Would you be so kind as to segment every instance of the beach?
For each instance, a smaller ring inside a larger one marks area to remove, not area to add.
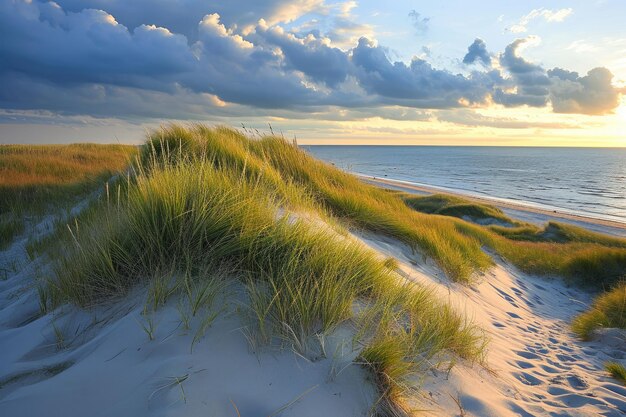
[[[385,188],[419,194],[445,194],[459,196],[470,201],[496,206],[515,219],[539,225],[552,221],[560,221],[583,227],[596,232],[625,237],[626,233],[626,223],[599,218],[586,215],[569,213],[565,211],[549,210],[527,204],[504,201],[496,197],[480,197],[459,192],[452,192],[446,189],[439,187],[413,184],[406,181],[375,177],[361,174],[354,174],[369,183]]]

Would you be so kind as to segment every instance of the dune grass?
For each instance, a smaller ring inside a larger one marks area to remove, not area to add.
[[[171,125],[152,132],[129,176],[112,184],[109,193],[59,236],[65,241],[55,255],[56,278],[50,281],[45,299],[88,306],[119,295],[138,283],[150,282],[155,307],[175,293],[185,293],[192,278],[194,294],[200,294],[204,277],[230,277],[246,289],[245,314],[248,340],[254,344],[288,346],[307,356],[315,349],[315,341],[348,324],[355,328],[353,345],[360,349],[359,362],[371,370],[381,394],[379,413],[389,415],[407,409],[404,400],[426,367],[458,357],[479,361],[484,353],[485,337],[478,328],[420,286],[406,284],[393,270],[398,263],[381,258],[350,237],[344,226],[390,235],[433,259],[452,280],[467,282],[494,263],[486,248],[525,271],[538,274],[561,275],[599,286],[613,282],[626,266],[626,251],[621,241],[562,226],[560,240],[522,237],[541,234],[522,224],[516,238],[509,238],[495,226],[480,226],[449,215],[416,212],[401,196],[366,184],[356,178],[313,158],[290,142],[271,136],[251,139],[234,129]],[[160,280],[166,270],[168,281]]]
[[[137,148],[132,146],[118,145],[75,144],[71,145],[0,145],[0,213],[25,209],[31,212],[35,210],[44,211],[50,202],[66,201],[78,195],[82,195],[100,184],[107,178],[124,170],[128,165],[132,155],[137,152]]]
[[[51,208],[74,203],[98,187],[111,176],[119,173],[128,167],[132,155],[137,152],[137,148],[132,146],[115,145],[74,144],[76,145],[0,145],[0,249],[6,248],[13,239],[24,230],[26,217],[37,216],[49,212]]]
[[[626,387],[626,367],[618,362],[605,362],[605,368],[613,377],[619,381]]]
[[[497,222],[513,225],[519,224],[518,222],[511,219],[507,216],[499,209],[490,205],[475,203],[463,198],[446,194],[438,194],[423,196],[418,196],[410,194],[402,193],[402,198],[408,206],[417,211],[429,214],[436,214],[461,218],[465,218],[477,223],[486,224]]]
[[[23,232],[24,228],[24,224],[23,220],[17,217],[12,213],[6,213],[0,216],[0,250],[4,249],[12,242],[15,237]]]
[[[246,335],[253,346],[271,345],[286,346],[308,357],[319,356],[319,341],[342,325],[354,328],[352,345],[361,352],[359,363],[372,371],[382,394],[376,407],[382,415],[399,406],[399,399],[416,387],[425,368],[458,355],[474,361],[482,358],[486,341],[482,331],[449,306],[440,302],[425,289],[407,283],[393,272],[396,262],[381,258],[353,239],[333,220],[313,190],[295,181],[258,156],[267,149],[255,148],[263,143],[292,149],[292,145],[275,140],[254,142],[231,130],[198,127],[185,129],[174,126],[154,133],[134,169],[134,175],[113,185],[108,198],[98,202],[64,232],[57,232],[65,242],[55,254],[55,277],[43,293],[43,303],[68,301],[87,306],[118,296],[139,283],[150,282],[148,299],[153,310],[175,294],[187,295],[188,303],[179,308],[183,322],[190,322],[195,306],[215,298],[215,279],[233,279],[245,289],[246,299],[242,313],[247,326]],[[372,353],[383,340],[397,339],[399,347],[393,352]],[[188,135],[202,147],[202,152],[183,152],[191,147],[183,135]],[[154,330],[148,315],[143,327],[149,338]],[[215,313],[207,316],[208,326],[215,317]]]
[[[619,328],[626,329],[626,282],[623,282],[611,290],[598,296],[588,310],[575,318],[572,323],[572,327],[575,333],[585,340],[589,340],[594,330],[600,328]]]
[[[445,219],[422,215],[410,210],[400,198],[392,197],[384,190],[364,184],[355,177],[313,158],[295,146],[277,137],[266,137],[253,141],[248,140],[237,132],[222,130],[219,135],[211,132],[208,136],[204,127],[196,127],[181,135],[179,131],[170,129],[161,134],[165,136],[178,135],[179,143],[186,143],[180,147],[199,155],[205,155],[215,160],[219,167],[243,153],[247,169],[252,173],[271,168],[277,174],[268,176],[264,181],[272,184],[273,189],[278,189],[277,184],[288,183],[301,189],[323,208],[344,221],[369,230],[391,235],[433,257],[444,271],[455,280],[467,281],[474,272],[484,270],[492,264],[490,258],[480,250],[480,245],[475,240],[454,232],[454,225]],[[226,146],[216,136],[222,136],[224,131],[231,142]],[[239,149],[232,149],[232,143],[239,143]],[[151,140],[161,140],[160,136]]]
[[[300,189],[317,204],[316,210],[323,209],[347,223],[367,230],[392,236],[432,258],[451,279],[462,282],[470,282],[475,275],[489,268],[494,262],[482,248],[487,247],[525,272],[547,275],[560,275],[581,284],[602,289],[614,284],[626,270],[626,239],[613,238],[568,225],[550,223],[544,228],[508,221],[519,226],[511,228],[498,226],[483,227],[453,217],[421,213],[411,208],[400,193],[394,193],[363,183],[357,178],[311,157],[304,151],[280,138],[270,136],[251,141],[239,132],[226,128],[211,129],[200,124],[189,128],[173,125],[151,135],[143,160],[163,155],[163,151],[176,150],[168,153],[170,159],[176,154],[201,156],[212,161],[216,167],[234,166],[245,170],[245,176],[253,176],[289,201],[300,198],[299,204],[306,200],[294,188]],[[469,202],[457,198],[450,200],[449,205],[469,206]],[[482,212],[500,216],[495,208],[483,204]],[[292,191],[285,191],[285,183]]]

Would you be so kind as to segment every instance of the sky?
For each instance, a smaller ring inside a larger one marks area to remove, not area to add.
[[[147,131],[170,121],[222,124],[278,132],[303,144],[475,145],[530,146],[626,146],[626,2],[622,0],[538,1],[449,1],[215,0],[0,0],[0,143],[67,143],[72,142],[141,143]]]

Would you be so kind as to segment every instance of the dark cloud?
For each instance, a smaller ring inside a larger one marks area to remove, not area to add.
[[[52,3],[14,3],[3,1],[0,5],[0,37],[4,40],[0,45],[0,71],[15,71],[65,84],[90,83],[111,83],[121,85],[130,85],[153,89],[166,89],[172,76],[190,70],[195,60],[184,36],[170,33],[167,29],[141,25],[132,32],[122,25],[118,24],[112,16],[103,11],[87,9],[77,13],[66,13]]]
[[[313,34],[304,38],[299,38],[292,34],[285,32],[281,27],[267,28],[258,27],[256,32],[265,42],[279,47],[285,56],[288,69],[295,69],[302,72],[315,81],[324,83],[330,87],[334,87],[345,80],[350,69],[349,59],[345,52],[337,48],[331,47],[323,43],[320,39]]]
[[[538,65],[526,60],[518,54],[520,47],[529,40],[527,39],[517,39],[506,47],[504,52],[500,57],[500,65],[510,73],[511,78],[508,89],[497,88],[493,96],[495,102],[502,104],[508,107],[523,105],[527,105],[535,107],[541,107],[546,105],[548,101],[550,81],[544,69]],[[512,93],[508,90],[514,90]]]
[[[198,24],[205,15],[215,13],[220,15],[224,23],[228,26],[236,25],[241,28],[256,24],[259,19],[264,19],[271,24],[291,21],[308,12],[324,9],[324,0],[238,0],[218,1],[196,0],[56,0],[63,9],[74,12],[78,12],[88,8],[103,10],[115,16],[120,23],[130,28],[134,28],[143,24],[151,24],[168,28],[173,32],[183,34],[194,41],[197,36]]]
[[[578,73],[565,70],[558,68],[548,71],[551,82],[550,95],[553,110],[558,113],[580,113],[594,115],[603,114],[611,112],[619,105],[619,92],[612,84],[613,74],[605,68],[595,68],[589,71],[586,76],[579,77]]]
[[[408,15],[411,20],[412,24],[416,31],[418,35],[422,35],[426,33],[429,29],[430,17],[423,17],[420,13],[413,9]]]
[[[487,50],[486,44],[481,38],[476,38],[472,44],[468,48],[468,52],[464,57],[462,62],[465,64],[472,64],[478,61],[482,62],[484,65],[489,67],[491,64],[491,57]]]
[[[383,48],[374,44],[366,38],[361,38],[358,45],[352,52],[352,60],[357,70],[357,75],[360,85],[369,93],[392,99],[398,99],[410,106],[438,108],[459,106],[459,100],[466,99],[472,102],[479,102],[485,99],[486,93],[481,86],[470,78],[453,74],[447,71],[435,69],[427,62],[415,57],[408,66],[401,62],[391,63],[387,57]]]
[[[507,106],[545,106],[551,101],[555,112],[608,113],[618,105],[619,92],[611,85],[611,73],[599,67],[583,77],[559,68],[547,72],[540,66],[521,57],[518,50],[525,40],[516,40],[499,57],[502,69],[487,68],[464,75],[433,67],[428,61],[415,57],[409,64],[390,60],[386,48],[363,36],[353,47],[337,47],[319,28],[295,33],[269,22],[288,20],[299,13],[294,4],[310,9],[322,6],[322,1],[313,0],[261,2],[250,9],[242,6],[240,0],[216,8],[231,14],[231,24],[226,24],[219,13],[206,13],[206,2],[191,0],[169,2],[154,0],[154,8],[140,24],[135,2],[112,0],[63,1],[69,11],[53,3],[18,0],[0,0],[0,109],[48,110],[66,114],[88,114],[101,117],[138,118],[161,117],[201,118],[207,115],[292,113],[328,115],[336,109],[346,109],[345,117],[365,117],[366,109],[380,109],[381,117],[394,118],[391,112],[399,112],[401,120],[420,117],[413,109],[444,109],[486,105],[492,100]],[[191,8],[180,13],[197,17],[193,34],[187,36],[174,31],[176,16],[167,16],[170,2],[182,9],[185,3]],[[489,55],[483,42],[478,38],[468,49],[465,61],[487,63]],[[80,8],[80,4],[104,8],[108,11]],[[151,12],[165,20],[148,20]],[[264,14],[269,20],[250,23]],[[250,11],[237,14],[234,5]],[[121,17],[106,12],[118,8]],[[160,22],[169,28],[150,25]],[[346,11],[338,17],[347,21]],[[202,12],[194,11],[202,3]],[[238,25],[248,25],[245,31]]]

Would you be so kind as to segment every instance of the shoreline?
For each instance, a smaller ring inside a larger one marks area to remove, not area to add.
[[[500,200],[496,198],[480,197],[457,192],[434,186],[412,184],[405,181],[381,178],[357,173],[352,173],[362,180],[376,186],[409,192],[427,194],[444,194],[461,197],[470,201],[494,206],[502,209],[514,218],[536,224],[541,224],[551,221],[561,221],[583,227],[593,231],[617,236],[626,237],[626,223],[604,219],[535,207],[523,204],[517,204],[513,202]]]

